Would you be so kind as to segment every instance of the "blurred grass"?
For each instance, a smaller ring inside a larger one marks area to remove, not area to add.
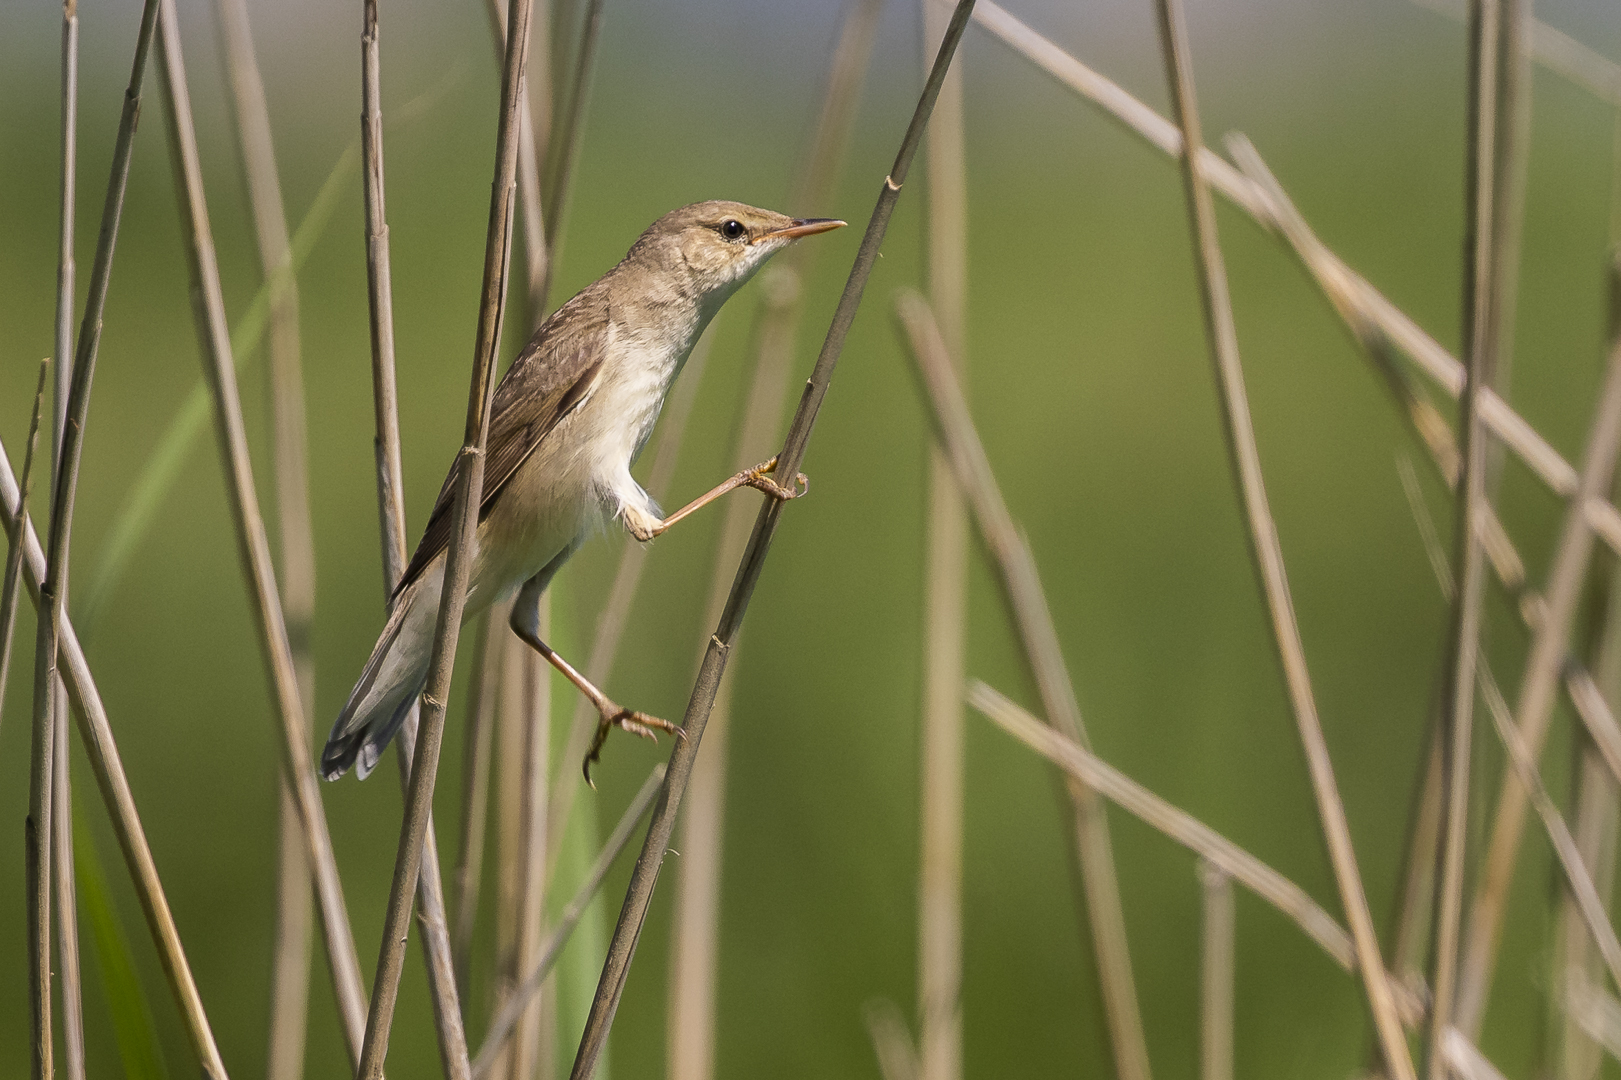
[[[1271,862],[1337,909],[1223,454],[1175,168],[974,31],[964,52],[969,99],[972,408],[1015,515],[1029,532],[1090,730],[1104,757]],[[904,198],[807,462],[814,496],[791,510],[739,646],[722,919],[719,1075],[876,1076],[859,1009],[872,996],[912,1001],[916,855],[916,714],[925,425],[886,311],[890,290],[919,280],[920,204]],[[1332,314],[1278,244],[1226,207],[1220,216],[1260,444],[1329,740],[1376,917],[1389,913],[1445,617],[1395,475],[1403,428]],[[277,756],[215,450],[204,438],[100,623],[89,651],[179,925],[233,1078],[261,1076],[269,975]],[[1462,29],[1395,0],[1358,10],[1210,0],[1190,13],[1208,131],[1247,131],[1326,241],[1444,342],[1457,342],[1463,111]],[[557,296],[600,275],[659,212],[705,197],[779,204],[837,24],[837,4],[765,6],[713,0],[695,7],[610,6]],[[409,4],[384,17],[384,108],[430,88],[462,57],[472,73],[434,111],[387,143],[408,516],[419,529],[457,440],[482,248],[496,79],[477,7]],[[1052,780],[1028,754],[971,717],[967,745],[965,1054],[971,1076],[1014,1061],[1021,1075],[1104,1075],[1109,1062],[1088,947],[1077,928]],[[380,625],[360,198],[352,192],[301,275],[319,576],[317,729],[338,708]],[[1555,79],[1539,75],[1513,399],[1568,457],[1579,452],[1601,359],[1611,113]],[[200,370],[156,96],[139,139],[91,411],[74,553],[81,581],[96,573],[114,514]],[[56,12],[50,5],[7,5],[0,16],[0,424],[10,449],[25,430],[34,366],[50,348],[54,256]],[[1360,1063],[1366,1025],[1355,985],[1274,915],[1239,900],[1236,1069],[1255,1077],[1346,1076]],[[255,12],[290,212],[299,217],[355,129],[359,101],[353,12],[291,0]],[[1197,1058],[1197,885],[1193,863],[1166,841],[1115,814],[1117,852],[1151,1053],[1159,1076],[1192,1075]],[[611,692],[665,717],[681,713],[694,667],[716,514],[659,540]],[[1539,1038],[1551,873],[1540,838],[1523,857],[1484,1048],[1510,1076],[1528,1073]],[[182,3],[227,302],[238,319],[259,284],[206,3]],[[915,11],[895,3],[886,15],[846,181],[832,206],[781,209],[865,220],[918,78]],[[389,782],[323,787],[363,962],[373,963],[397,832],[399,793]],[[1080,12],[1044,2],[1014,12],[1163,108],[1149,5]],[[84,12],[80,222],[95,222],[135,15],[123,9]],[[672,503],[725,473],[753,293],[745,290],[723,314]],[[668,889],[654,904],[615,1031],[615,1069],[630,1077],[662,1070]],[[107,859],[109,901],[125,927],[171,1075],[192,1069],[121,863]],[[970,673],[1032,701],[989,574],[972,577]],[[1539,580],[1559,518],[1556,502],[1512,464],[1503,481],[1503,516]],[[556,607],[566,640],[583,641],[622,536],[590,545],[563,577]],[[595,799],[602,819],[616,816],[656,752],[629,739],[611,744]],[[812,281],[801,360],[807,369],[856,241],[840,235]],[[319,958],[311,995],[310,1076],[339,1076],[343,1052]],[[0,822],[19,827],[26,802],[26,729],[0,727]],[[25,1069],[25,986],[0,979],[0,1076]],[[430,1024],[399,1024],[389,1075],[431,1077],[437,1060]],[[1501,604],[1493,609],[1489,655],[1511,694],[1525,638]],[[22,970],[22,889],[0,889],[0,970]],[[119,1049],[89,1001],[91,1075],[115,1075]],[[1621,29],[1573,2],[1570,27],[1615,54]],[[456,804],[461,739],[452,730],[440,776],[441,817]],[[428,1016],[420,962],[408,960],[399,1015]],[[263,385],[243,386],[258,461],[268,445]],[[1556,798],[1566,789],[1568,750],[1557,742],[1543,759]],[[97,806],[80,814],[104,853],[117,851]],[[569,949],[565,978],[594,982],[595,959]],[[608,925],[625,881],[624,867],[606,885]],[[473,994],[471,1031],[480,1032],[489,1004]]]

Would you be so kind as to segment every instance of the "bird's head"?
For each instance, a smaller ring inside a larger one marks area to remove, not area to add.
[[[842,227],[847,223],[834,219],[800,219],[736,202],[717,200],[690,205],[664,215],[640,237],[626,258],[684,277],[694,291],[712,301],[722,301],[748,280],[770,256],[799,238]]]

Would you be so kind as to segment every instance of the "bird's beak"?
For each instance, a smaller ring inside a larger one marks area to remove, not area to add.
[[[847,222],[837,219],[794,219],[791,226],[763,234],[754,242],[772,239],[792,240],[801,237],[825,232],[846,226]]]

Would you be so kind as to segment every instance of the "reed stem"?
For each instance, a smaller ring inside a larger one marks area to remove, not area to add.
[[[783,506],[782,501],[768,497],[762,507],[719,624],[709,643],[682,726],[686,737],[675,740],[666,780],[632,877],[571,1073],[571,1080],[584,1080],[591,1075],[611,1027],[640,932],[673,831],[675,820],[727,659],[760,573]],[[949,29],[890,172],[885,181],[821,351],[778,459],[778,471],[785,476],[795,475],[857,309],[924,128],[976,0],[960,0]]]

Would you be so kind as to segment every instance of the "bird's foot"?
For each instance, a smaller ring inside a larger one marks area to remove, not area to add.
[[[743,485],[755,488],[782,501],[786,501],[802,496],[808,492],[808,477],[803,473],[796,473],[794,486],[790,488],[766,477],[776,471],[778,458],[774,457],[739,475],[739,481]]]
[[[656,742],[658,732],[662,731],[678,738],[685,737],[682,728],[665,720],[642,712],[622,708],[606,699],[598,705],[600,717],[597,730],[582,766],[585,780],[594,790],[595,785],[591,778],[591,766],[600,760],[600,753],[612,728],[616,727]]]

